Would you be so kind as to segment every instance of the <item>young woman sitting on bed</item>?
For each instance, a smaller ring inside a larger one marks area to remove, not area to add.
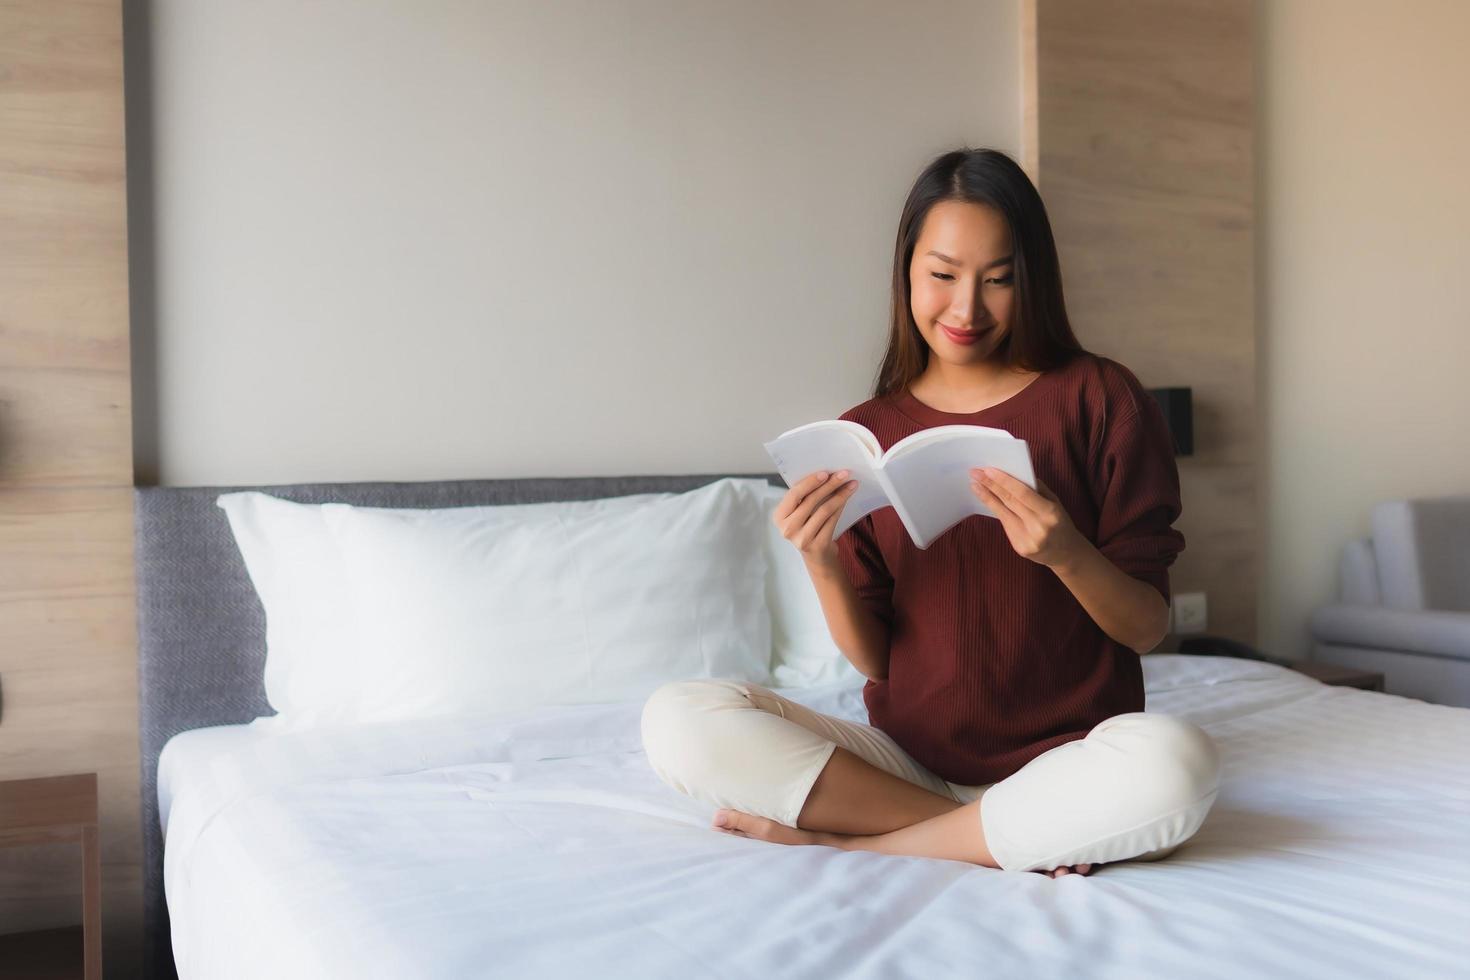
[[[868,680],[863,690],[870,726],[823,715],[754,684],[725,680],[681,680],[655,690],[642,711],[642,736],[651,766],[670,787],[718,807],[713,825],[724,832],[771,841],[953,859],[1006,870],[1085,875],[1104,863],[1163,858],[1198,830],[1217,795],[1220,757],[1208,733],[1182,718],[1145,711],[1141,659],[1167,632],[1170,565],[1185,543],[1172,525],[1182,510],[1171,439],[1156,401],[1125,366],[1082,349],[1068,322],[1052,229],[1036,188],[1013,160],[996,151],[963,149],[940,155],[916,179],[900,218],[894,262],[889,342],[872,398],[841,415],[872,430],[884,449],[915,431],[947,423],[1000,427],[1029,443],[1038,490],[1002,472],[972,471],[971,489],[996,516],[967,517],[922,551],[915,547],[890,507],[872,512],[834,542],[831,531],[854,485],[845,472],[810,474],[790,488],[773,515],[784,536],[802,553],[837,647]]]

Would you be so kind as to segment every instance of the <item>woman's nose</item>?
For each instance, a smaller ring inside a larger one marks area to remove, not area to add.
[[[982,308],[982,304],[978,294],[978,284],[974,292],[962,288],[954,291],[949,312],[949,316],[956,326],[964,327],[973,323],[977,316],[983,321],[987,317],[985,313],[976,314],[977,310]]]

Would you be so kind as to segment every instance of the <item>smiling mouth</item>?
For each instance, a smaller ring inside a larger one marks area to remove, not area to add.
[[[975,336],[990,329],[990,327],[979,329],[962,330],[940,323],[939,325],[944,329],[948,330],[953,333],[965,336]]]

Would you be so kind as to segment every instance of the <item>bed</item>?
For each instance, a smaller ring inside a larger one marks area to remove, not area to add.
[[[894,977],[977,975],[1040,977],[1463,976],[1470,952],[1470,710],[1325,684],[1268,662],[1162,653],[1144,658],[1148,709],[1179,714],[1207,729],[1223,751],[1222,793],[1200,832],[1164,862],[1107,865],[1088,877],[1009,873],[955,862],[768,844],[709,831],[709,808],[667,789],[647,766],[639,738],[640,701],[548,707],[477,719],[428,719],[279,734],[251,721],[270,712],[261,687],[264,617],[215,498],[226,490],[259,489],[295,501],[420,508],[562,500],[695,488],[727,474],[708,475],[197,488],[140,488],[136,491],[147,976],[160,977]],[[865,721],[859,683],[776,689],[818,710]]]

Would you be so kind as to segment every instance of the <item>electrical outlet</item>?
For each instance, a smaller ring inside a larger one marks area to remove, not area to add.
[[[1175,594],[1171,608],[1171,632],[1179,634],[1203,633],[1207,628],[1207,607],[1206,594],[1201,592]]]

